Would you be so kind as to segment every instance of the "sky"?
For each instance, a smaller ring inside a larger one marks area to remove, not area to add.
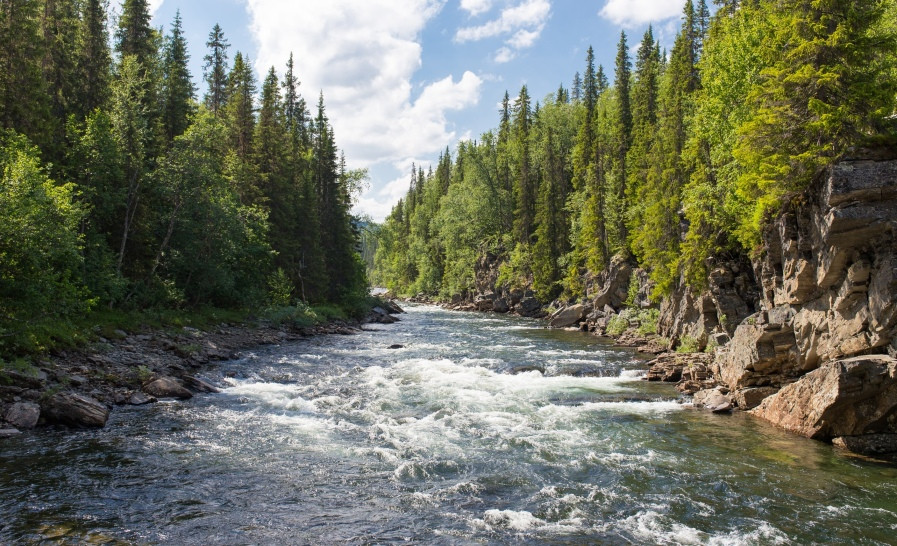
[[[219,23],[230,44],[230,60],[238,50],[250,59],[260,82],[273,65],[280,76],[292,51],[303,97],[314,107],[321,92],[339,147],[345,152],[348,167],[369,169],[369,186],[356,202],[355,211],[381,222],[408,189],[412,164],[435,167],[439,154],[447,148],[453,153],[460,139],[473,139],[497,125],[499,105],[506,89],[513,98],[525,83],[531,97],[540,100],[563,84],[568,89],[576,72],[584,72],[586,51],[590,44],[611,80],[621,29],[627,33],[630,50],[633,54],[649,23],[662,46],[670,50],[680,25],[684,0],[150,0],[154,26],[167,30],[179,9],[191,56],[191,71],[201,98],[207,89],[202,77],[207,38],[212,27]]]

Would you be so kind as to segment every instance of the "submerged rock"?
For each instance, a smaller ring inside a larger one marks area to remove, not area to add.
[[[834,438],[832,443],[837,447],[864,455],[879,455],[884,454],[897,453],[897,434],[869,434],[857,436],[844,436]]]
[[[128,404],[137,406],[144,405],[157,402],[157,398],[154,397],[142,392],[135,392],[128,398]]]
[[[707,389],[696,392],[693,398],[693,402],[696,407],[702,407],[707,409],[714,413],[721,413],[731,411],[734,406],[733,399],[724,388],[719,387],[712,389]]]
[[[221,390],[208,382],[194,376],[188,375],[182,377],[187,386],[197,392],[210,393],[220,393]]]
[[[76,428],[100,428],[104,426],[109,416],[109,411],[107,407],[92,397],[74,393],[57,393],[44,402],[42,409],[42,414],[48,423],[65,425]]]
[[[594,308],[590,305],[578,304],[561,308],[549,317],[549,326],[553,328],[564,328],[576,325],[583,320]]]

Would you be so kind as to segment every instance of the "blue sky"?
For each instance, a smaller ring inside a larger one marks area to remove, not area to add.
[[[230,58],[237,50],[250,57],[260,81],[273,64],[280,74],[292,51],[304,98],[313,105],[323,90],[328,114],[350,167],[369,169],[370,187],[359,199],[355,210],[381,221],[407,188],[412,161],[427,168],[447,146],[453,150],[459,139],[475,138],[498,123],[498,105],[506,89],[514,96],[525,83],[532,97],[540,99],[563,83],[568,89],[575,72],[582,72],[588,45],[594,46],[597,60],[612,79],[616,45],[621,29],[626,31],[633,52],[649,23],[664,46],[670,49],[680,22],[683,0],[150,0],[155,26],[167,28],[180,8],[191,56],[191,68],[201,96],[206,90],[201,78],[208,33],[217,22],[230,42]]]

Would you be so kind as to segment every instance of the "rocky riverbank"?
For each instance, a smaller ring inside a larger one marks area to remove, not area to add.
[[[648,274],[629,259],[617,256],[603,273],[585,279],[586,294],[577,300],[543,305],[526,292],[495,285],[497,258],[486,256],[476,265],[477,293],[461,295],[446,306],[452,309],[507,312],[546,318],[552,328],[575,328],[614,338],[617,343],[660,355],[651,364],[647,380],[675,382],[682,393],[693,396],[694,405],[718,412],[742,410],[795,433],[825,441],[864,454],[897,453],[897,160],[868,154],[862,158],[844,161],[827,169],[808,190],[790,200],[763,233],[763,247],[755,258],[730,258],[711,264],[705,290],[696,291],[682,282],[660,304],[650,301],[652,289]]]
[[[324,325],[308,327],[222,324],[206,331],[185,327],[177,331],[151,331],[139,333],[116,332],[117,339],[101,339],[84,349],[59,352],[45,358],[36,366],[19,370],[3,370],[0,376],[0,438],[43,426],[58,425],[79,428],[104,426],[110,413],[116,406],[149,404],[164,398],[187,399],[198,393],[215,393],[219,389],[203,378],[203,372],[216,362],[237,358],[242,351],[266,345],[289,343],[313,336],[326,335],[353,335],[365,322],[390,323],[399,319],[393,315],[403,312],[398,306],[385,304],[372,310],[365,321],[333,321]]]

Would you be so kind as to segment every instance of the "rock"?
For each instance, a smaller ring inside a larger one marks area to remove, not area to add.
[[[157,398],[154,397],[142,392],[137,391],[130,396],[128,400],[128,404],[137,406],[144,405],[157,402]]]
[[[493,302],[493,311],[497,313],[508,313],[510,310],[510,306],[508,300],[505,298],[499,298]]]
[[[14,386],[37,389],[43,388],[47,379],[47,374],[41,370],[37,370],[32,373],[24,373],[9,369],[4,371],[4,374],[11,384]]]
[[[645,378],[648,381],[676,382],[683,378],[683,374],[686,368],[696,368],[705,369],[710,360],[710,356],[702,353],[691,354],[675,353],[664,353],[653,360],[648,362],[649,368]],[[690,375],[689,379],[694,379]]]
[[[834,438],[832,442],[834,446],[864,455],[877,455],[888,454],[897,452],[897,434],[868,434],[857,436],[843,436]]]
[[[620,255],[615,255],[608,266],[590,284],[598,288],[594,292],[588,291],[589,295],[594,295],[593,304],[595,308],[602,309],[607,305],[615,310],[619,309],[628,297],[630,281],[634,267],[632,262]]]
[[[737,406],[743,410],[749,410],[758,406],[766,398],[778,392],[779,388],[775,387],[757,387],[741,389],[734,393],[734,399]]]
[[[524,297],[519,304],[517,309],[518,313],[524,316],[533,316],[539,313],[542,309],[542,305],[540,301],[533,297]]]
[[[536,364],[523,364],[511,366],[508,370],[509,373],[514,375],[533,371],[537,371],[542,374],[546,373],[545,372],[545,368],[543,366]]]
[[[897,433],[897,359],[882,355],[871,355],[830,362],[807,374],[794,383],[783,387],[778,393],[767,398],[750,413],[789,431],[805,436],[823,440],[841,436],[854,436],[873,433]]]
[[[15,436],[22,434],[20,431],[14,428],[5,428],[0,430],[0,438],[7,438]]]
[[[18,402],[10,406],[4,417],[7,422],[18,429],[32,429],[37,425],[40,415],[40,405],[29,402]]]
[[[393,344],[388,347],[388,349],[394,350],[396,349],[400,349],[404,348],[404,345],[398,344]]]
[[[187,387],[194,390],[194,391],[206,393],[220,393],[221,390],[208,382],[194,376],[186,375],[182,378]]]
[[[797,350],[795,336],[790,326],[778,324],[758,324],[759,319],[753,322],[749,321],[739,325],[732,340],[720,354],[717,360],[720,380],[731,389],[735,390],[753,386],[780,385],[805,371],[803,360]]]
[[[707,409],[714,413],[721,413],[731,411],[733,407],[733,401],[730,395],[725,392],[723,388],[719,387],[712,389],[707,389],[696,392],[693,398],[693,402],[696,407],[702,407]]]
[[[172,377],[163,376],[152,381],[143,386],[143,391],[148,394],[160,398],[168,398],[187,399],[192,398],[193,394],[179,383]]]
[[[57,393],[44,402],[41,409],[43,416],[49,424],[59,424],[77,428],[99,428],[104,426],[109,416],[109,410],[103,404],[91,397],[74,393]]]
[[[584,320],[587,314],[592,311],[592,306],[581,304],[561,308],[549,317],[549,326],[553,328],[564,328],[575,325]]]

